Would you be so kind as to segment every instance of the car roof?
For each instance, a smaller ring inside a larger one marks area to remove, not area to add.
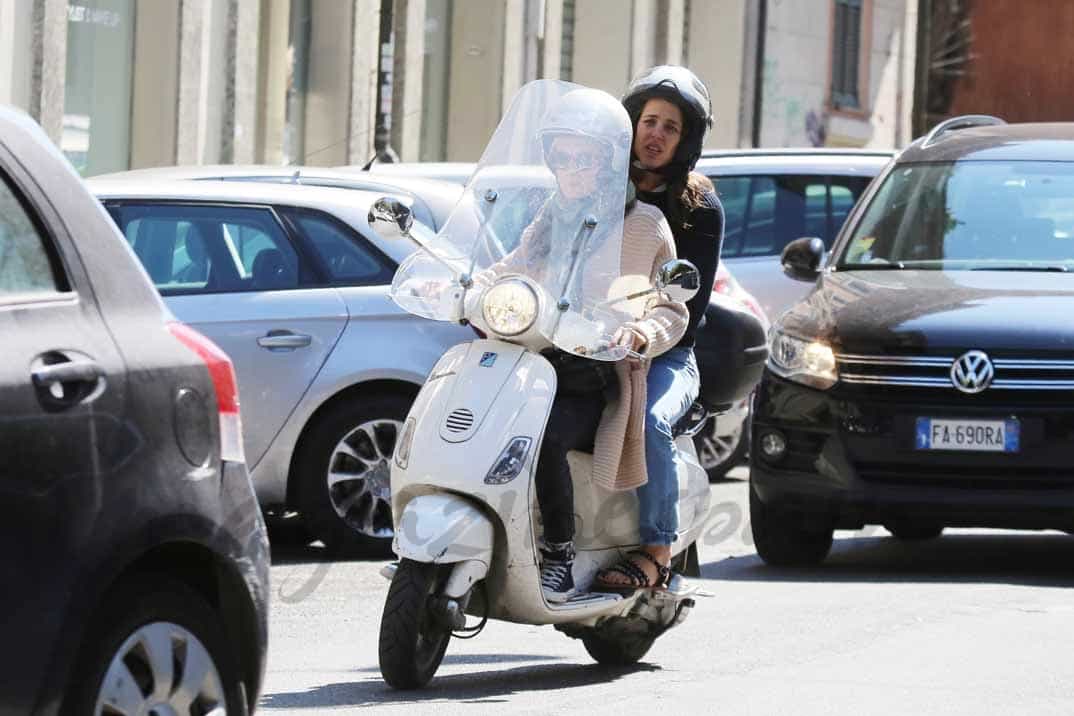
[[[874,176],[889,163],[895,154],[894,150],[874,150],[811,148],[789,148],[785,149],[735,150],[717,150],[704,152],[695,170],[709,176],[755,174],[821,174]]]
[[[218,180],[237,181],[247,180],[266,183],[291,181],[289,185],[330,185],[352,190],[404,193],[416,199],[414,209],[416,218],[436,229],[440,228],[458,201],[461,190],[456,184],[431,179],[388,176],[373,176],[368,172],[320,167],[257,165],[189,165],[141,169],[95,176],[93,180],[101,182],[183,180],[210,181]]]
[[[419,177],[440,180],[462,185],[466,182],[476,166],[474,162],[402,162],[400,163],[381,163],[373,164],[368,171],[375,176],[411,177]],[[352,166],[338,168],[343,171],[360,171],[361,167]]]
[[[833,147],[786,147],[782,148],[711,149],[703,150],[701,158],[728,157],[789,156],[832,156],[865,157],[875,156],[880,157],[891,157],[895,152],[894,150]]]
[[[927,136],[918,139],[897,157],[897,163],[937,161],[1010,160],[1074,161],[1074,122],[1062,123],[1036,123],[1002,124],[954,129],[943,132],[926,143]]]
[[[356,229],[397,263],[410,254],[416,247],[416,243],[407,239],[398,240],[386,239],[370,228],[367,217],[372,204],[379,198],[390,196],[406,200],[407,195],[319,186],[209,180],[204,181],[174,180],[146,181],[91,178],[86,182],[101,201],[166,201],[285,206],[321,210],[333,215]]]

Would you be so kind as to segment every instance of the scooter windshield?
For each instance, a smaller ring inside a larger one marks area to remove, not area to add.
[[[403,262],[394,276],[391,296],[406,311],[436,320],[469,321],[489,333],[507,340],[521,340],[536,333],[562,350],[600,360],[619,360],[626,349],[610,347],[615,330],[637,317],[637,302],[630,296],[650,288],[649,276],[622,276],[620,264],[631,139],[631,121],[619,102],[607,93],[556,80],[537,80],[521,88],[494,133],[453,212],[432,242]]]

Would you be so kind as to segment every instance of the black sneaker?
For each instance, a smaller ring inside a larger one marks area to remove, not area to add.
[[[561,545],[555,545],[558,549],[551,549],[547,546],[541,546],[541,582],[542,590],[545,600],[550,603],[562,603],[567,601],[576,594],[572,571],[575,554],[572,543],[567,542]]]

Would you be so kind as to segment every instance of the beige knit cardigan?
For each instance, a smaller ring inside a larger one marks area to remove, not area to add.
[[[647,480],[644,433],[647,398],[646,385],[649,360],[673,348],[685,333],[688,321],[688,310],[685,304],[654,293],[640,318],[625,325],[644,337],[643,360],[625,359],[615,364],[620,389],[618,398],[605,406],[595,439],[592,478],[598,485],[610,490],[628,490],[644,485]],[[636,202],[624,219],[620,271],[622,276],[639,275],[648,276],[652,285],[661,265],[676,257],[673,234],[660,210],[642,202]],[[518,249],[474,279],[491,283],[491,276],[525,265],[532,238],[532,226],[522,235]]]
[[[685,333],[688,321],[688,310],[685,304],[655,294],[640,319],[627,325],[645,337],[644,360],[626,359],[615,364],[620,386],[619,397],[605,407],[596,435],[593,456],[593,480],[602,487],[613,490],[633,489],[647,483],[644,433],[647,399],[646,386],[649,360],[673,348]],[[642,202],[637,202],[624,221],[621,257],[621,273],[648,275],[652,284],[661,265],[676,257],[674,239],[670,228],[660,210]]]

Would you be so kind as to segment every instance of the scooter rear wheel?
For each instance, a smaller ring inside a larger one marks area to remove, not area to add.
[[[655,641],[655,637],[632,635],[625,635],[614,637],[603,636],[595,632],[591,632],[582,636],[583,644],[590,655],[600,664],[615,666],[624,666],[636,663],[642,659]]]
[[[436,620],[430,609],[430,602],[440,582],[441,569],[439,565],[424,563],[403,559],[399,564],[391,583],[382,618],[379,639],[379,663],[383,678],[392,687],[403,690],[421,688],[430,681],[441,663],[452,632]]]

